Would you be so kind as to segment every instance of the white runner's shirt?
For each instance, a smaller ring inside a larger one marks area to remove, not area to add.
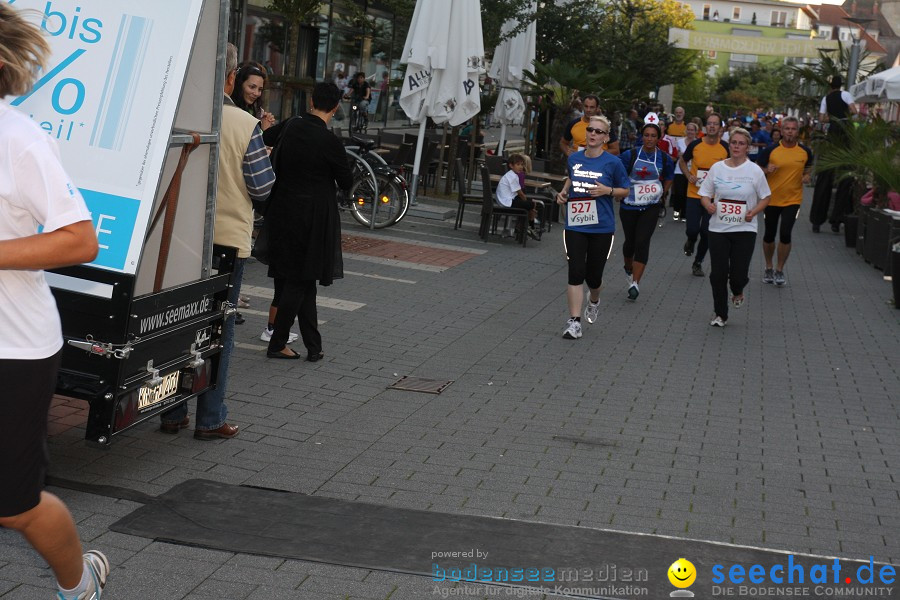
[[[498,203],[505,207],[511,207],[513,200],[521,188],[519,180],[518,174],[511,170],[504,174],[499,183],[497,188],[496,195]]]
[[[678,157],[682,156],[686,150],[688,143],[687,145],[686,137],[680,136],[672,138],[675,140],[675,146],[678,152]],[[683,174],[683,173],[680,167],[680,161],[675,158],[674,163],[675,167],[674,174]]]
[[[750,223],[744,219],[747,212],[753,210],[759,201],[770,196],[771,192],[764,173],[760,167],[748,159],[738,167],[729,167],[724,160],[712,165],[699,191],[701,196],[713,198],[717,210],[710,218],[708,231],[720,233],[746,231],[756,233],[761,215],[756,215]]]
[[[56,142],[30,119],[0,101],[0,240],[16,239],[37,234],[39,226],[43,225],[43,232],[50,232],[80,221],[90,220],[91,216],[80,193],[61,165]],[[50,357],[62,347],[63,340],[58,310],[53,296],[41,270],[0,270],[0,359],[36,360]]]

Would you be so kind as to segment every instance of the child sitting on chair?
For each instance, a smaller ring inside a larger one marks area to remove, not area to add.
[[[522,188],[520,177],[524,177],[526,162],[525,158],[520,154],[512,154],[508,159],[507,164],[510,170],[505,173],[499,182],[496,192],[497,201],[501,206],[528,210],[528,227],[525,233],[534,240],[540,240],[540,234],[535,228],[535,219],[537,215],[537,201],[527,198]],[[522,225],[516,228],[517,238],[521,231]]]

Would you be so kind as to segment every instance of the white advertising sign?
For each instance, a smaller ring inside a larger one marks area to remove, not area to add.
[[[80,189],[91,212],[101,251],[92,266],[132,274],[136,271],[161,172],[202,5],[202,0],[156,0],[149,2],[110,0],[2,0],[21,10],[47,34],[53,53],[46,70],[40,73],[30,94],[5,100],[29,116],[58,143],[65,168]]]

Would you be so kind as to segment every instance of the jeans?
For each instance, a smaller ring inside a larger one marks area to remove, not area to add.
[[[728,316],[728,287],[730,286],[733,295],[741,295],[749,280],[749,268],[755,245],[756,232],[740,231],[736,232],[724,233],[709,232],[709,242],[711,261],[711,269],[709,277],[713,297],[715,314],[727,322]]]
[[[695,253],[693,262],[697,264],[701,264],[705,257],[708,247],[708,236],[710,215],[702,205],[699,198],[687,197],[685,206],[686,210],[686,232],[687,238],[693,243],[696,241],[699,234],[700,241]]]
[[[224,401],[231,355],[234,347],[234,326],[235,315],[231,314],[225,320],[221,340],[222,348],[220,354],[217,381],[215,387],[197,397],[197,403],[195,429],[203,430],[215,430],[222,426],[226,423],[228,411]],[[238,303],[244,267],[246,259],[236,257],[231,280],[233,284],[228,293],[227,301],[237,307]],[[178,424],[187,416],[187,403],[183,403],[178,406],[161,414],[161,422],[169,424]]]

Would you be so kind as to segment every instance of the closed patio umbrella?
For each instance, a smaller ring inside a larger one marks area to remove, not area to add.
[[[417,0],[401,61],[408,64],[400,96],[399,104],[410,119],[420,123],[413,170],[411,201],[415,203],[426,120],[429,116],[436,123],[448,123],[453,126],[463,123],[480,111],[480,93],[477,76],[483,71],[484,51],[479,0]]]
[[[514,37],[505,39],[495,50],[489,75],[498,82],[500,89],[494,111],[494,117],[501,125],[501,131],[498,154],[502,154],[505,146],[507,125],[517,125],[522,123],[525,107],[520,91],[525,69],[531,68],[536,55],[536,23],[533,19],[526,29]],[[503,36],[518,26],[518,20],[508,20],[501,29]],[[536,11],[536,4],[532,3],[532,12]]]

